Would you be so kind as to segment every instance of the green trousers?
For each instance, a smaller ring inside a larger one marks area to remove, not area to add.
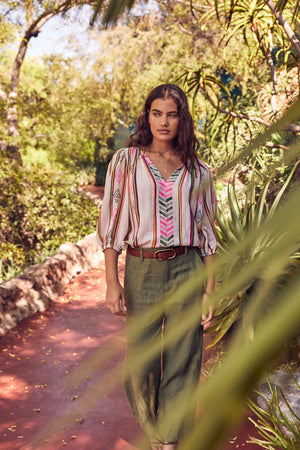
[[[193,271],[203,271],[203,264],[198,248],[188,248],[185,253],[171,260],[162,261],[127,255],[125,270],[125,282],[127,337],[127,347],[123,375],[123,385],[135,417],[151,440],[173,442],[181,439],[189,433],[194,422],[195,404],[193,393],[194,388],[198,386],[201,366],[203,329],[200,323],[201,311],[202,287],[197,294],[187,297],[183,295],[174,300],[174,294]],[[180,332],[180,327],[191,319],[191,315],[200,317],[184,333]],[[188,403],[188,411],[185,410]]]

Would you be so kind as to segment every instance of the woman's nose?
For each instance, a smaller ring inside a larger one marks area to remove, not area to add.
[[[161,125],[164,126],[168,126],[168,116],[166,115],[162,115],[161,118]]]

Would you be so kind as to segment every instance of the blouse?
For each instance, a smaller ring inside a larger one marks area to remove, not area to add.
[[[119,252],[126,246],[149,248],[181,246],[194,246],[199,247],[202,257],[216,253],[217,243],[214,226],[216,207],[216,199],[208,167],[199,158],[189,171],[182,163],[167,180],[164,179],[147,154],[137,148],[127,148],[116,151],[108,167],[106,178],[104,195],[97,227],[97,235],[103,249],[112,248]]]

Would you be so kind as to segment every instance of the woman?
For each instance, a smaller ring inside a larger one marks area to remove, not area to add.
[[[157,87],[149,94],[138,120],[136,131],[130,136],[128,148],[117,151],[108,168],[104,197],[98,224],[98,235],[102,244],[105,257],[107,290],[106,297],[107,305],[111,312],[118,315],[126,315],[127,331],[127,346],[123,377],[125,390],[135,416],[151,440],[152,448],[169,450],[177,448],[178,443],[190,430],[193,424],[194,410],[187,414],[180,414],[180,408],[199,382],[202,351],[202,333],[213,318],[214,311],[209,305],[209,298],[214,288],[214,275],[209,275],[205,285],[198,295],[172,302],[172,295],[194,270],[203,270],[203,264],[212,267],[217,244],[214,230],[215,198],[208,168],[197,158],[196,151],[199,145],[195,136],[193,124],[184,92],[177,85],[165,84]],[[190,311],[200,311],[200,321],[178,338],[173,338],[176,330],[184,318],[188,319]],[[127,246],[124,290],[118,279],[118,254]],[[150,358],[146,359],[142,369],[135,366],[136,357],[146,355],[150,350]],[[178,409],[175,417],[171,414]]]

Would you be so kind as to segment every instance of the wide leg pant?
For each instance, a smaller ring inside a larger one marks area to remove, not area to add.
[[[158,440],[170,442],[176,441],[187,435],[193,425],[195,405],[190,396],[199,381],[202,353],[203,328],[200,324],[202,289],[195,295],[169,304],[168,300],[178,287],[190,276],[191,272],[203,270],[203,263],[197,248],[186,249],[186,254],[178,256],[172,260],[161,261],[133,256],[127,254],[125,272],[125,289],[127,312],[126,316],[127,328],[127,347],[123,375],[123,385],[135,417],[151,440]],[[199,320],[181,336],[176,332],[192,310],[199,312]],[[190,411],[182,416],[181,411],[188,399]],[[136,366],[141,357],[146,359],[141,368]],[[171,345],[164,344],[169,341]]]

